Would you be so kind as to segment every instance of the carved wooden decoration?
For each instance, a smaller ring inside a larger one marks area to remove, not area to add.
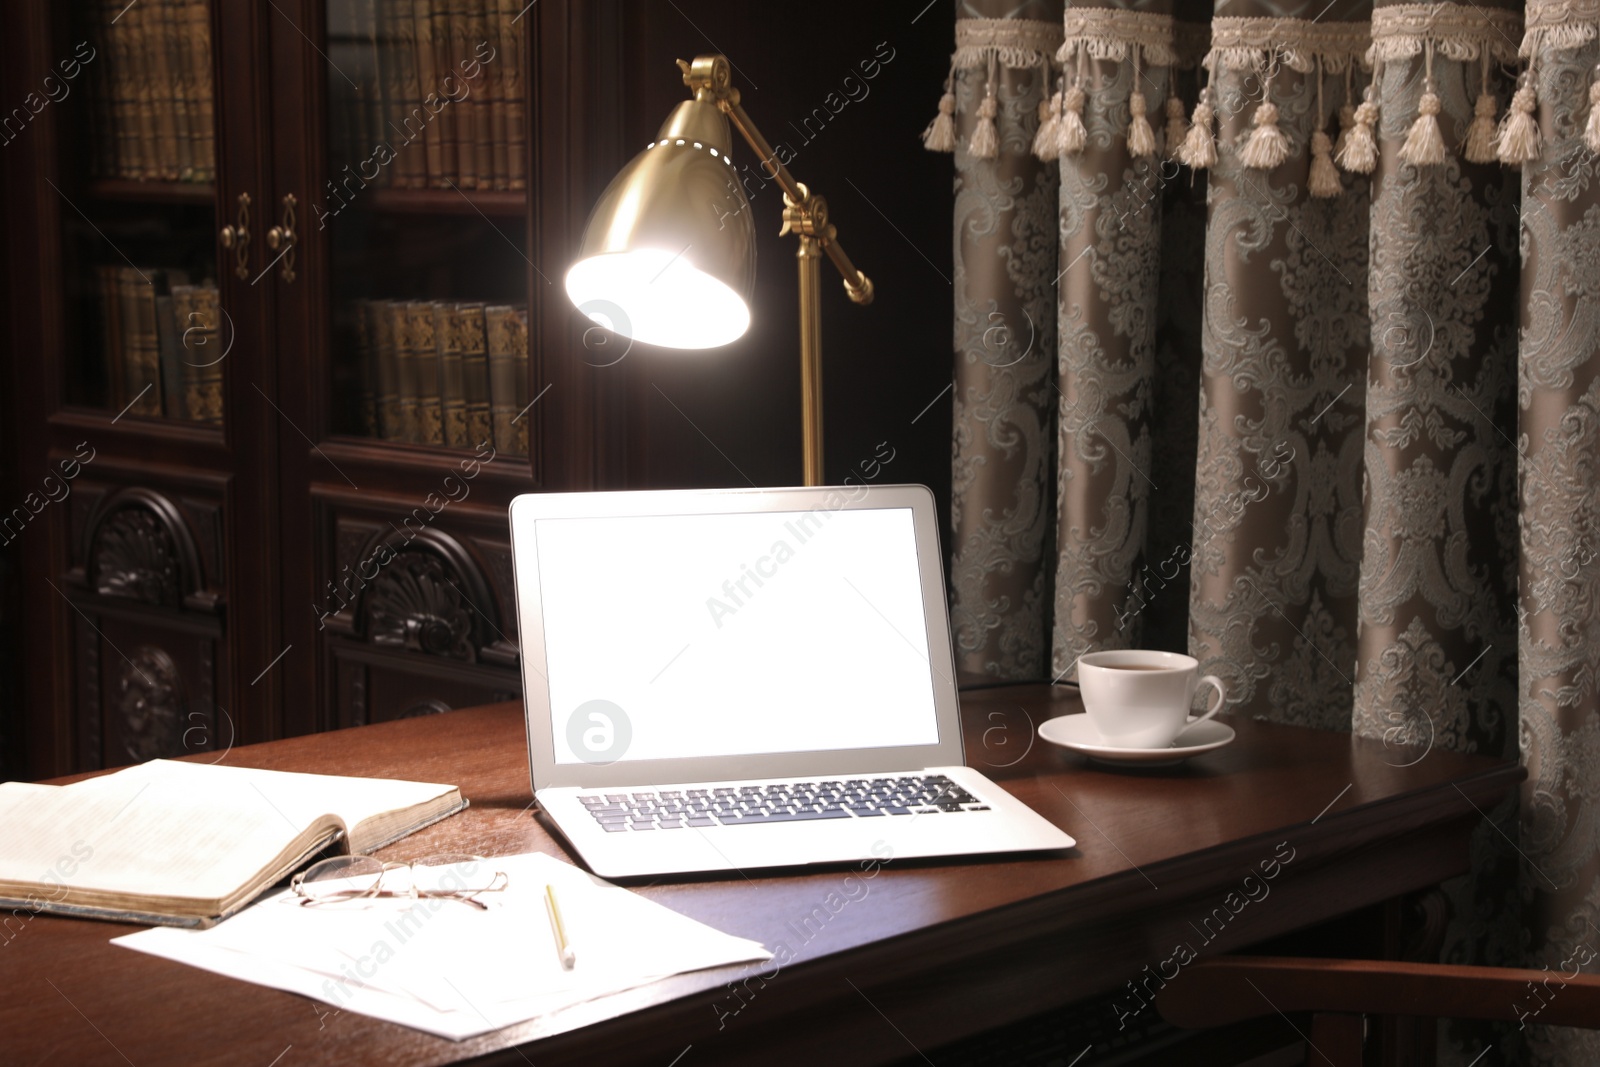
[[[129,758],[138,762],[179,754],[183,747],[182,685],[177,665],[164,650],[146,644],[135,649],[118,673],[113,698],[116,712],[123,725],[124,747]]]
[[[496,599],[479,563],[455,537],[438,530],[404,533],[393,530],[372,539],[361,552],[353,636],[363,636],[373,645],[393,647],[474,664],[516,665],[516,648],[503,636]]]
[[[99,527],[93,560],[94,588],[101,595],[128,598],[155,605],[175,606],[179,599],[179,569],[176,544],[168,529],[151,511],[127,507],[115,513]]]
[[[384,568],[373,582],[366,599],[367,631],[373,644],[397,646],[432,655],[476,662],[473,610],[459,588],[459,580],[436,554],[420,551],[402,551]]]
[[[142,488],[128,488],[107,496],[88,525],[84,579],[91,590],[101,595],[166,607],[215,611],[216,595],[204,590],[198,553],[191,533],[176,505],[162,493]]]

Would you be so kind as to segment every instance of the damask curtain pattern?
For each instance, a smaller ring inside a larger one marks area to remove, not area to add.
[[[1349,727],[1360,539],[1362,383],[1367,363],[1368,182],[1361,173],[1333,174],[1334,188],[1312,194],[1312,174],[1331,161],[1330,125],[1363,91],[1368,10],[1338,3],[1325,10],[1260,2],[1220,4],[1205,65],[1210,77],[1202,98],[1217,122],[1214,162],[1185,153],[1193,165],[1210,164],[1201,381],[1190,613],[1190,650],[1205,671],[1224,677],[1239,713],[1327,728]],[[1210,136],[1204,111],[1197,110],[1195,140],[1203,147]]]
[[[1520,846],[1528,861],[1519,865],[1529,965],[1568,974],[1600,953],[1600,862],[1596,846],[1600,784],[1600,170],[1596,153],[1600,151],[1600,0],[1536,0],[1528,5],[1522,52],[1539,109],[1537,156],[1526,163],[1521,176],[1521,275],[1516,448],[1520,458],[1520,585],[1516,714],[1522,758],[1529,776],[1522,789]],[[1538,1026],[1536,1017],[1528,1029],[1531,1062],[1552,1065],[1600,1063],[1600,1033]]]
[[[1053,365],[1057,171],[1029,152],[1039,124],[1039,104],[1048,98],[1055,53],[1061,39],[1061,4],[968,0],[957,23],[957,45],[948,92],[925,138],[931,148],[954,151],[956,172],[953,264],[955,376],[954,384],[952,614],[958,676],[964,682],[1036,678],[1045,671],[1049,600],[1050,482],[1053,476]]]
[[[957,240],[957,293],[956,624],[965,681],[1063,676],[1083,650],[1124,645],[1174,647],[1181,631],[1206,670],[1228,679],[1233,713],[1365,734],[1393,743],[1520,756],[1530,773],[1519,800],[1487,814],[1473,842],[1474,876],[1455,885],[1447,960],[1594,970],[1600,952],[1600,522],[1600,0],[1534,0],[1525,12],[1498,4],[1223,0],[1196,13],[1147,4],[1066,6],[1054,62],[986,107],[992,76],[958,88],[944,140],[957,149],[958,220],[987,220]],[[1523,1028],[1443,1030],[1442,1062],[1471,1063],[1491,1039],[1506,1062],[1600,1063],[1596,1034],[1542,1029],[1531,1016]],[[984,315],[1040,314],[1052,302],[1055,361],[995,375],[983,344]],[[1055,254],[1018,257],[1045,226]],[[1040,224],[1037,202],[1055,182],[1056,217]]]

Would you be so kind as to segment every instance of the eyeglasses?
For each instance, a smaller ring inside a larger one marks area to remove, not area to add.
[[[407,862],[386,862],[370,856],[341,856],[322,860],[294,876],[289,886],[304,906],[340,903],[380,897],[407,897],[413,902],[422,898],[449,898],[487,911],[487,905],[475,899],[476,894],[505,890],[509,880],[505,872],[482,866],[493,862],[480,857],[462,854],[441,854]],[[392,874],[403,869],[408,873],[403,879],[396,879]]]

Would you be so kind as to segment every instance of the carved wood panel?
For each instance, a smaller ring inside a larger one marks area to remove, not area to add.
[[[63,589],[76,610],[77,762],[85,770],[225,748],[236,740],[232,716],[215,702],[227,657],[218,591],[209,580],[221,559],[220,528],[221,501],[190,494],[179,501],[161,489],[90,484],[74,495],[72,567],[62,578]]]

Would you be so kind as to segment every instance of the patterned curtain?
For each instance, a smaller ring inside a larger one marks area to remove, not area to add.
[[[1454,907],[1445,959],[1596,971],[1600,958],[1600,716],[1600,0],[1534,0],[1525,11],[1498,3],[1242,0],[1068,4],[1051,51],[1041,10],[962,9],[956,41],[974,43],[1001,20],[1030,20],[1026,62],[986,61],[959,46],[945,118],[924,135],[930,149],[955,149],[957,170],[954,620],[964,682],[1063,677],[1085,650],[1124,646],[1184,648],[1229,682],[1233,713],[1382,738],[1405,760],[1434,746],[1523,759],[1530,776],[1521,794],[1484,818],[1473,843],[1474,876],[1447,887]],[[1600,1063],[1596,1034],[1541,1028],[1531,1013],[1524,1027],[1443,1027],[1441,1061],[1468,1064],[1492,1041],[1507,1062]],[[1055,367],[1034,359],[1054,341]]]

